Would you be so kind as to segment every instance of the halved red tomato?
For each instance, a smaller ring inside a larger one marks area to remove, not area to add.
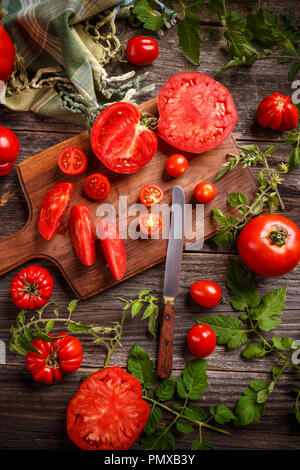
[[[79,175],[84,173],[87,167],[88,163],[87,158],[82,150],[78,148],[74,147],[67,147],[60,152],[58,159],[58,165],[62,172],[68,175]]]
[[[108,221],[101,220],[97,225],[96,231],[97,235],[100,240],[100,244],[102,251],[104,257],[113,276],[117,280],[121,280],[125,274],[126,266],[126,254],[124,244],[122,239],[121,239],[117,228],[112,222]]]
[[[159,214],[152,214],[144,213],[146,214],[142,214],[139,220],[139,225],[142,232],[146,235],[150,237],[156,235],[160,233],[162,229],[162,220]]]
[[[95,234],[94,227],[91,215],[88,207],[84,204],[72,206],[70,213],[70,233],[72,242],[77,255],[82,263],[87,266],[94,264],[95,260]]]
[[[177,149],[194,153],[201,153],[217,147],[230,135],[236,124],[238,115],[232,96],[226,87],[219,83],[209,76],[198,72],[188,72],[173,75],[161,89],[158,96],[158,104],[159,116],[158,129],[160,137]]]
[[[100,200],[105,198],[109,194],[110,188],[110,184],[108,178],[104,175],[99,173],[95,173],[88,176],[84,183],[84,191],[87,196],[95,200]]]
[[[38,226],[40,234],[47,240],[50,240],[57,232],[63,220],[68,208],[73,190],[74,185],[71,183],[59,183],[50,190],[46,195],[43,201],[40,212]]]
[[[113,171],[120,173],[132,173],[139,170],[153,158],[157,148],[157,138],[154,132],[141,123],[141,115],[138,109],[132,104],[125,102],[119,102],[109,106],[100,113],[92,127],[91,136],[91,144],[94,152],[100,161],[108,168]]]
[[[142,187],[139,194],[140,198],[140,200],[145,206],[149,207],[155,204],[157,204],[162,200],[164,195],[163,191],[161,187],[155,184],[149,184]]]
[[[81,385],[77,393],[72,399],[67,410],[67,432],[71,440],[82,450],[128,450],[139,436],[145,426],[150,414],[150,407],[142,397],[142,389],[139,380],[119,367],[107,367],[89,376]]]

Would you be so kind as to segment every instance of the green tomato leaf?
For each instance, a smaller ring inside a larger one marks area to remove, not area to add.
[[[250,344],[242,351],[242,356],[247,359],[260,358],[264,357],[264,356],[266,352],[264,347],[262,343],[254,342]]]
[[[280,317],[285,307],[286,293],[286,289],[287,288],[283,287],[276,290],[265,295],[261,300],[259,304],[256,308],[252,308],[250,311],[251,318],[256,321],[259,328],[264,331],[269,331],[277,327],[282,321]]]
[[[236,417],[232,411],[225,405],[220,405],[214,410],[213,414],[214,418],[217,423],[222,425],[231,421],[236,421]]]
[[[131,306],[131,313],[133,319],[137,314],[139,314],[142,308],[143,304],[141,300],[137,299],[135,300],[134,300]]]
[[[170,400],[173,396],[176,388],[176,383],[175,378],[172,377],[165,379],[158,387],[155,392],[159,400],[163,402],[166,401]]]
[[[144,28],[153,31],[157,31],[161,29],[164,23],[164,15],[160,14],[150,6],[147,0],[140,0],[136,2],[132,12],[144,26]]]
[[[241,311],[247,308],[256,307],[259,303],[259,295],[256,288],[256,283],[253,278],[253,274],[249,271],[244,269],[240,264],[229,258],[228,265],[228,274],[227,285],[230,291],[231,298],[232,302],[233,309]]]
[[[184,413],[186,416],[195,421],[202,421],[206,419],[207,417],[207,415],[204,410],[200,407],[192,404],[185,408]]]
[[[181,432],[185,434],[186,434],[190,433],[194,431],[194,429],[191,423],[183,419],[179,419],[176,423],[176,427],[177,431]]]
[[[200,47],[202,42],[200,22],[200,18],[194,13],[190,11],[186,11],[183,21],[179,21],[177,25],[177,29],[179,40],[179,44],[183,51],[195,64],[199,65]]]
[[[151,409],[149,418],[144,429],[145,434],[148,436],[152,435],[156,430],[162,417],[162,412],[160,408],[154,405]]]
[[[153,369],[153,362],[150,358],[147,352],[141,347],[137,344],[135,344],[131,350],[128,360],[128,371],[135,377],[139,380],[144,388],[153,388],[157,381],[157,377]]]
[[[222,345],[226,345],[229,349],[233,349],[243,344],[247,341],[248,337],[246,333],[243,328],[243,322],[239,319],[235,317],[231,316],[226,316],[222,314],[218,316],[211,315],[206,317],[201,317],[195,320],[198,323],[203,323],[211,326],[215,333],[217,337],[217,343]]]
[[[188,363],[183,372],[183,381],[188,392],[189,398],[193,400],[198,399],[204,392],[207,386],[207,377],[206,373],[207,361],[203,359],[195,359]]]
[[[169,432],[165,433],[165,432],[164,428],[161,428],[152,435],[142,439],[141,443],[140,450],[174,450],[175,448],[175,440],[173,435]]]
[[[215,450],[214,446],[207,440],[201,440],[203,441],[198,440],[194,440],[191,447],[191,450]]]

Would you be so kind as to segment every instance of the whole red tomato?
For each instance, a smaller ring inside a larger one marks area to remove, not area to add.
[[[154,132],[146,127],[141,121],[141,115],[138,109],[132,104],[125,102],[119,102],[111,105],[104,109],[99,115],[93,125],[91,132],[91,145],[94,152],[98,159],[108,168],[113,171],[120,173],[132,173],[138,171],[152,159],[156,152],[158,140]]]
[[[54,338],[60,338],[55,341],[51,342],[36,339],[31,344],[40,352],[28,352],[26,356],[26,367],[31,373],[34,381],[46,384],[51,384],[54,382],[59,382],[64,374],[75,371],[80,367],[83,355],[81,342],[75,337],[66,334],[48,335]]]
[[[216,345],[216,335],[213,329],[209,325],[203,324],[197,324],[190,329],[187,338],[188,346],[190,350],[196,357],[200,358],[204,358],[211,354],[214,350]]]
[[[12,131],[5,127],[0,126],[0,176],[4,176],[10,173],[17,158],[19,153],[19,142],[17,137]]]
[[[188,161],[185,156],[184,156],[180,154],[176,154],[169,156],[165,164],[165,168],[168,174],[173,177],[177,177],[181,176],[186,172],[188,165]]]
[[[200,182],[195,186],[194,191],[194,196],[196,200],[200,203],[204,204],[210,202],[215,198],[216,194],[216,189],[213,183],[207,182]]]
[[[259,105],[257,111],[257,119],[259,124],[264,127],[269,127],[274,130],[287,131],[293,129],[298,125],[299,115],[297,107],[291,103],[290,97],[278,93],[274,93],[266,97],[265,97]]]
[[[274,277],[283,275],[294,269],[298,264],[300,260],[300,231],[295,223],[283,216],[272,214],[267,214],[258,216],[252,220],[244,227],[239,236],[237,244],[239,253],[244,262],[251,270],[260,275],[266,277]]]
[[[145,426],[150,414],[150,409],[147,403],[142,397],[142,389],[139,380],[119,367],[107,367],[89,376],[81,385],[77,393],[72,399],[67,410],[67,432],[71,440],[80,448],[84,450],[127,450],[137,439]]]
[[[0,22],[0,81],[6,82],[10,76],[12,72],[14,67],[15,51],[14,45],[10,37],[5,29]]]
[[[159,55],[159,47],[158,42],[154,39],[150,37],[144,36],[135,36],[128,40],[126,48],[127,53],[127,57],[130,63],[134,65],[140,66],[144,66],[149,64],[153,62]]]
[[[212,308],[216,306],[219,302],[222,294],[222,290],[220,286],[215,282],[208,280],[200,280],[202,281],[197,281],[192,284],[190,288],[190,293],[193,299],[199,304],[204,307]]]
[[[46,269],[35,265],[31,265],[21,271],[13,278],[10,289],[13,303],[20,308],[26,310],[32,310],[40,308],[48,302],[52,294],[54,283],[52,278]]]

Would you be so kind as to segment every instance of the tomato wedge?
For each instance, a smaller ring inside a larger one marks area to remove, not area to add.
[[[119,367],[107,367],[92,374],[81,384],[77,393],[72,399],[67,410],[67,432],[71,440],[82,450],[128,450],[139,436],[147,422],[150,412],[149,406],[142,396],[142,389],[139,380]]]
[[[100,244],[102,251],[104,257],[113,276],[117,280],[121,280],[125,274],[126,266],[126,254],[124,245],[123,241],[120,237],[117,227],[113,223],[109,221],[101,221],[97,225],[96,231],[97,235],[100,240]]]
[[[164,195],[163,191],[161,187],[155,184],[149,184],[142,187],[139,194],[141,202],[146,206],[149,207],[155,204],[157,204],[162,200]]]
[[[88,207],[84,204],[72,206],[70,213],[70,232],[71,238],[73,245],[78,257],[82,263],[87,266],[94,264],[95,260],[95,236],[94,227],[91,215]]]
[[[68,175],[79,175],[84,173],[86,169],[88,164],[88,160],[83,151],[78,148],[74,147],[67,147],[60,152],[58,159],[58,165],[62,172]]]
[[[63,220],[68,208],[73,190],[74,186],[72,183],[59,183],[51,189],[46,195],[43,201],[40,211],[38,226],[40,234],[47,240],[51,240],[57,232]]]
[[[84,183],[84,191],[86,195],[92,199],[96,200],[100,200],[105,198],[109,194],[110,188],[110,184],[108,178],[104,175],[99,173],[95,173],[88,176]]]
[[[111,170],[120,173],[132,173],[138,171],[152,159],[157,149],[157,138],[154,132],[141,123],[141,115],[138,109],[134,105],[124,102],[119,102],[111,105],[101,112],[93,125],[91,133],[91,143],[94,153],[103,164]]]
[[[209,76],[198,72],[188,72],[173,75],[161,89],[158,96],[158,104],[159,116],[158,129],[160,137],[177,149],[194,153],[201,153],[217,147],[230,135],[236,124],[238,115],[232,96],[226,87],[219,83]]]
[[[142,214],[139,220],[139,225],[142,232],[146,235],[150,237],[156,235],[160,233],[162,229],[162,220],[159,214],[148,214],[144,213],[146,214]]]

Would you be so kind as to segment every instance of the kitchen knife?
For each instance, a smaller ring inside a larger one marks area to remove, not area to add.
[[[182,255],[184,236],[184,192],[180,186],[175,186],[173,190],[172,203],[171,222],[166,260],[163,296],[162,319],[159,348],[158,361],[158,374],[160,378],[169,378],[172,372],[173,348],[174,309],[174,303],[179,291]]]

